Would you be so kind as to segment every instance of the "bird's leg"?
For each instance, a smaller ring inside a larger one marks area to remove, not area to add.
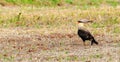
[[[93,45],[93,43],[95,42],[91,41],[91,45]]]
[[[84,46],[86,46],[85,41],[83,43]]]

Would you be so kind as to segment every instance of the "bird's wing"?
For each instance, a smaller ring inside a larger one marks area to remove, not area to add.
[[[88,37],[92,37],[91,33],[87,30],[79,29],[78,32],[79,35],[85,37],[90,38]]]

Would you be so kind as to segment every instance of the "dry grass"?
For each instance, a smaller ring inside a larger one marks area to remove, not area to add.
[[[112,62],[114,61],[119,62],[120,60],[120,37],[119,33],[120,33],[119,29],[120,25],[119,26],[120,18],[119,16],[120,12],[120,8],[119,7],[115,8],[111,7],[93,8],[90,8],[86,10],[82,10],[77,7],[68,8],[64,7],[51,8],[45,7],[45,8],[25,7],[0,7],[0,28],[1,26],[0,33],[0,50],[1,48],[0,55],[0,61],[3,62],[101,62]],[[77,36],[76,31],[77,33],[77,28],[76,21],[83,18],[87,18],[92,20],[95,22],[94,23],[89,25],[88,28],[92,33],[95,37],[95,38],[99,43],[98,47],[97,45],[91,46],[89,44],[89,42],[87,42],[87,46],[83,46],[81,39]],[[17,14],[21,13],[21,15],[20,16]]]

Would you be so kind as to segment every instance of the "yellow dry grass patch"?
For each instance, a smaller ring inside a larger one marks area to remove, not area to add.
[[[85,10],[79,9],[79,7],[57,7],[53,8],[45,7],[40,8],[34,7],[0,7],[0,28],[1,26],[0,33],[0,50],[1,48],[0,55],[0,61],[5,61],[10,62],[8,61],[15,62],[19,62],[17,61],[24,62],[24,61],[28,62],[32,61],[32,62],[36,61],[51,62],[77,62],[82,62],[89,61],[94,62],[98,61],[107,62],[119,61],[119,59],[120,45],[119,41],[120,41],[119,37],[120,37],[119,33],[120,33],[119,29],[120,25],[119,26],[120,19],[119,14],[120,16],[120,8],[118,7],[115,8],[111,7],[90,8]],[[88,28],[94,36],[95,38],[99,43],[99,45],[90,46],[88,42],[88,46],[83,46],[82,41],[77,35],[77,26],[76,21],[80,19],[82,19],[86,18],[94,21],[95,22],[89,25],[88,24]],[[17,14],[21,13],[21,15],[20,16]]]

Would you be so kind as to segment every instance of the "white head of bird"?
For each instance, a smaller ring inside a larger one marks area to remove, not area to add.
[[[79,20],[78,22],[78,27],[84,27],[84,23],[81,23]]]
[[[91,23],[92,23],[92,21],[85,19],[81,19],[83,20],[79,20],[78,23],[78,27],[84,27],[86,25],[84,24]]]

